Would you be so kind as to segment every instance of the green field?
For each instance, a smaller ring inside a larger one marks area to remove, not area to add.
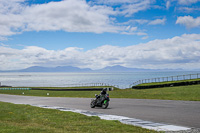
[[[192,86],[188,86],[170,87],[161,88],[149,89],[140,89],[142,90],[129,89],[121,91],[121,90],[115,92],[114,90],[112,93],[115,96],[113,97],[124,98],[124,96],[127,98],[144,99],[152,99],[169,100],[177,100],[194,101],[200,101],[200,85],[190,85]],[[112,95],[111,96],[112,98]]]
[[[118,89],[109,92],[110,96],[110,98],[125,98],[144,99],[152,99],[171,100],[177,100],[196,101],[200,101],[200,85],[191,85],[189,86],[167,87],[163,88],[149,89],[143,89],[139,90],[133,89],[128,89],[122,90]],[[75,97],[90,98],[94,97],[94,94],[98,94],[101,92],[99,91],[56,91],[36,90],[0,90],[0,93],[3,94],[23,95],[28,96],[35,96],[62,97]],[[46,94],[49,93],[49,95]]]
[[[123,124],[118,121],[112,121],[102,120],[98,117],[89,117],[81,114],[69,112],[60,111],[51,109],[45,109],[37,107],[33,107],[28,105],[17,105],[8,103],[0,102],[0,133],[68,133],[66,132],[73,133],[101,133],[112,132],[119,133],[123,132],[123,133],[127,132],[136,133],[155,133],[156,131],[149,130],[138,127]]]

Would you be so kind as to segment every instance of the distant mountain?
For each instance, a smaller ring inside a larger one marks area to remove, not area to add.
[[[88,68],[84,69],[78,68],[79,67],[65,66],[51,67],[44,67],[36,66],[32,66],[34,67],[30,67],[25,69],[19,70],[19,72],[87,72],[92,71],[92,70]]]
[[[0,72],[129,72],[146,71],[180,71],[184,69],[147,69],[133,68],[129,68],[118,65],[115,66],[109,66],[102,69],[96,70],[91,70],[90,68],[86,68],[82,69],[77,67],[67,66],[48,67],[34,66],[24,69],[18,70],[1,71]]]
[[[145,69],[133,68],[129,68],[118,65],[114,66],[112,66],[106,67],[102,69],[101,69],[97,71],[104,72],[127,72],[142,71],[149,71],[152,69]]]

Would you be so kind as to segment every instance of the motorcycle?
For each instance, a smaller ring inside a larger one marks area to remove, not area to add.
[[[93,108],[95,108],[97,105],[97,107],[101,107],[105,109],[108,107],[110,99],[109,96],[109,94],[101,95],[99,95],[95,94],[96,99],[91,99],[90,107]]]

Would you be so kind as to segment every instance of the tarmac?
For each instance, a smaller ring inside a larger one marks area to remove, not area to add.
[[[151,128],[155,127],[154,131],[155,130],[162,131],[177,131],[183,129],[184,131],[191,130],[199,131],[200,125],[200,101],[184,101],[164,100],[160,100],[138,99],[127,99],[111,98],[109,106],[106,110],[99,107],[94,108],[90,108],[90,104],[91,98],[76,98],[46,97],[24,96],[14,95],[0,94],[0,101],[4,102],[8,102],[18,104],[28,104],[33,106],[37,106],[58,109],[64,109],[66,111],[79,112],[77,113],[86,112],[85,115],[93,116],[95,114],[101,118],[102,114],[104,115],[106,119],[118,119],[127,124],[137,125],[138,124],[142,124],[141,127],[152,125]],[[159,127],[167,127],[173,129],[175,130],[161,130],[157,129]],[[129,122],[133,122],[137,122],[135,124]]]

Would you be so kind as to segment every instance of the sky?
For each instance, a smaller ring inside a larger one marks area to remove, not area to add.
[[[58,66],[72,66],[82,68],[90,68],[94,70],[110,66],[120,65],[125,67],[134,68],[157,69],[183,69],[187,70],[200,69],[200,0],[0,0],[0,70],[15,70],[27,68],[33,66],[55,67]]]

